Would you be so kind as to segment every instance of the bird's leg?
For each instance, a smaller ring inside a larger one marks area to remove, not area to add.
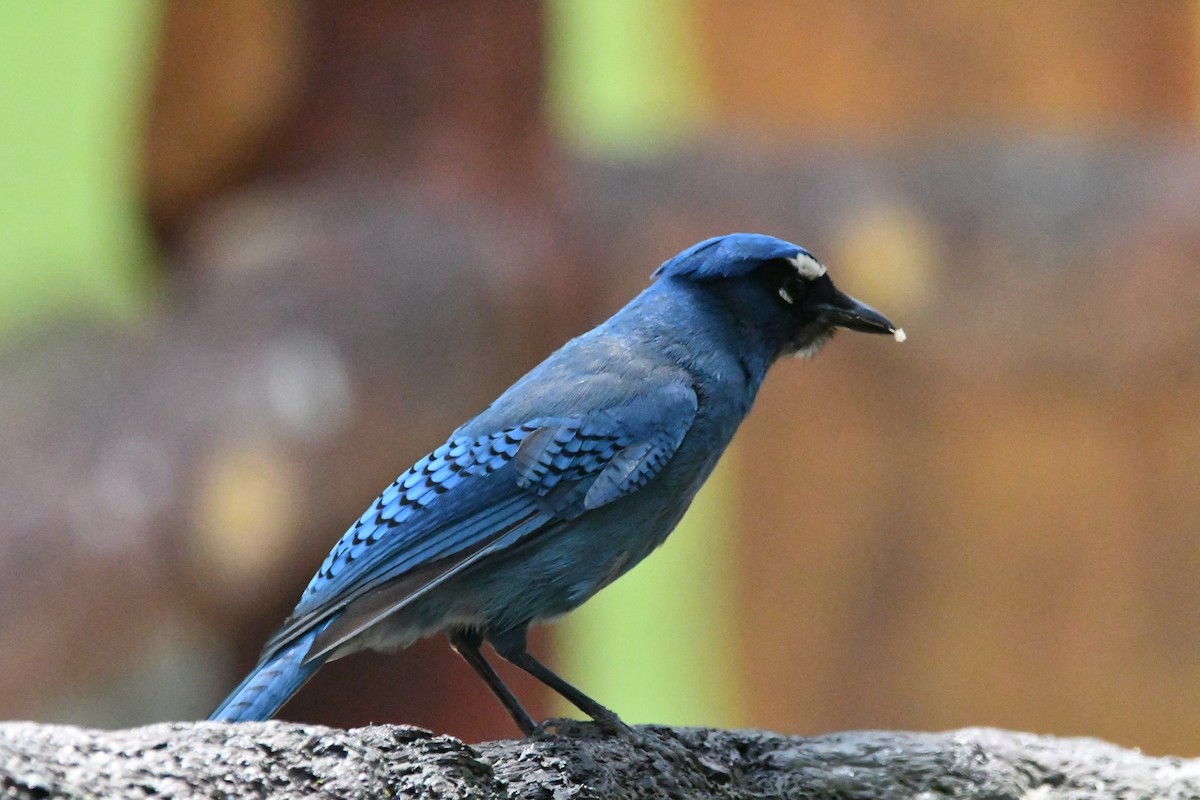
[[[630,730],[614,712],[592,699],[560,677],[530,654],[527,649],[526,629],[522,627],[487,637],[501,657],[528,673],[565,698],[593,719],[601,730],[611,734],[625,734]]]
[[[483,640],[482,636],[477,630],[455,629],[448,632],[448,636],[451,646],[472,668],[500,701],[524,735],[529,737],[535,730],[537,725],[483,655],[480,648]]]

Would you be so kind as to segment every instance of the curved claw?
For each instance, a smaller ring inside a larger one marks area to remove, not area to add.
[[[535,726],[530,735],[534,737],[551,736],[581,737],[596,731],[604,735],[630,739],[637,737],[635,729],[621,721],[616,715],[610,713],[610,715],[597,717],[591,722],[564,717],[550,717]]]

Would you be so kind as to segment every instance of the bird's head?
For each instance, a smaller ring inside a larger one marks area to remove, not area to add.
[[[744,330],[754,332],[767,346],[776,348],[773,357],[788,355],[811,356],[840,328],[879,334],[892,334],[897,341],[904,341],[904,332],[879,312],[838,290],[824,267],[808,250],[777,238],[761,234],[735,233],[704,240],[671,258],[655,271],[654,278],[691,282],[718,301]]]

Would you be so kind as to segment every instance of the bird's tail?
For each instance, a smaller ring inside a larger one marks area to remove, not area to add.
[[[308,681],[326,659],[318,658],[305,664],[304,659],[320,628],[302,637],[262,660],[230,694],[208,718],[212,721],[236,722],[243,721],[263,721],[272,718],[280,707]]]

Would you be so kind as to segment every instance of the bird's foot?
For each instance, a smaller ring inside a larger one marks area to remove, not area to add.
[[[593,722],[599,730],[607,735],[628,739],[636,738],[636,733],[634,729],[625,723],[613,712],[603,708],[603,713],[593,713]]]
[[[534,728],[532,736],[545,736],[554,735],[581,738],[598,731],[605,736],[614,736],[625,739],[635,739],[637,735],[635,730],[623,722],[614,714],[594,716],[592,723],[565,717],[554,717],[546,719]]]

